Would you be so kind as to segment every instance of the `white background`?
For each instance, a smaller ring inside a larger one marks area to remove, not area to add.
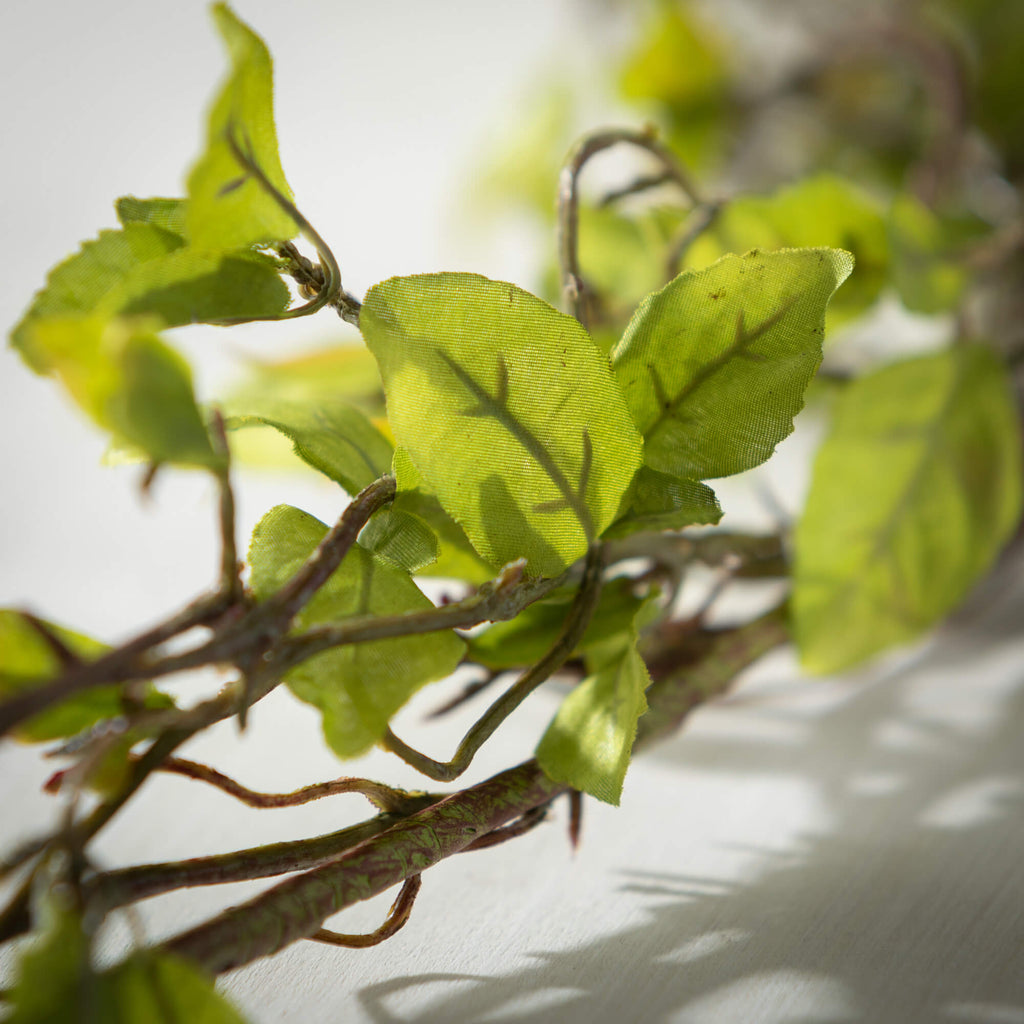
[[[637,762],[618,810],[588,802],[583,847],[571,857],[563,831],[564,815],[506,847],[454,859],[429,872],[410,925],[382,948],[348,952],[305,944],[225,978],[224,987],[254,1021],[910,1021],[1023,1022],[1024,996],[1020,958],[1024,929],[1022,698],[1024,690],[1023,594],[1018,563],[930,646],[843,681],[804,680],[786,652],[771,658],[735,697],[699,712],[686,733]],[[474,188],[475,148],[516,124],[520,94],[552,60],[571,66],[589,61],[584,5],[535,0],[519,3],[239,1],[236,10],[267,39],[276,60],[278,125],[283,163],[301,207],[334,247],[354,293],[393,273],[470,269],[530,286],[532,259],[515,230],[502,238],[456,231],[457,211]],[[225,66],[218,42],[201,3],[7,2],[0,45],[4,138],[0,199],[8,260],[0,295],[0,321],[13,325],[51,265],[101,228],[116,226],[111,201],[122,193],[175,195],[198,148],[204,107]],[[113,641],[173,610],[212,582],[216,557],[212,489],[199,477],[168,474],[145,503],[137,497],[138,469],[102,469],[103,438],[6,350],[0,354],[0,605],[20,605]],[[254,812],[182,779],[158,779],[100,841],[96,853],[107,865],[189,856],[340,828],[363,811],[346,797],[291,811]],[[283,790],[340,774],[361,772],[399,784],[418,785],[403,766],[380,754],[341,769],[316,739],[316,717],[282,693],[257,708],[244,738],[229,723],[188,750],[257,787]],[[195,362],[201,394],[212,394],[238,353],[277,354],[345,335],[329,317],[315,323],[173,333]],[[8,743],[0,748],[3,845],[39,830],[54,811],[37,789],[53,766]],[[331,520],[341,508],[338,492],[302,478],[242,475],[239,500],[243,534],[274,502],[289,501]],[[469,783],[527,757],[558,699],[543,694],[519,712],[472,768]],[[197,891],[144,904],[149,937],[172,934],[260,886],[220,894]],[[430,753],[447,754],[475,707],[420,734]],[[331,923],[345,932],[374,928],[387,908],[385,896]],[[404,718],[406,735],[439,697],[425,693]]]

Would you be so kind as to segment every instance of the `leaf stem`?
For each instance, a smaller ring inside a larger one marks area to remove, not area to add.
[[[627,129],[609,129],[584,136],[574,147],[560,174],[558,196],[558,247],[563,293],[566,304],[572,314],[587,328],[587,321],[584,282],[580,270],[578,248],[578,233],[579,177],[586,163],[599,152],[619,144],[629,144],[645,150],[654,156],[664,168],[666,180],[675,183],[683,192],[693,207],[703,206],[704,202],[688,173],[671,152],[658,141],[652,131],[640,132]]]

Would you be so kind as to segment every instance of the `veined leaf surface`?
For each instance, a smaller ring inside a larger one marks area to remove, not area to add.
[[[613,368],[636,424],[644,438],[644,462],[654,470],[694,481],[730,475],[763,463],[791,431],[793,418],[802,407],[804,392],[821,361],[825,309],[832,294],[853,269],[850,254],[832,249],[799,249],[726,256],[704,270],[685,272],[641,304],[612,356]]]
[[[1005,370],[991,352],[980,346],[965,346],[893,364],[849,384],[835,405],[833,428],[818,453],[806,508],[796,531],[793,606],[796,639],[806,668],[818,672],[839,672],[893,645],[911,640],[955,607],[990,565],[1018,522],[1021,509],[1021,451],[1019,427]]]
[[[444,507],[462,526],[478,551],[495,567],[526,556],[530,575],[555,575],[576,559],[613,519],[640,460],[641,443],[604,358],[579,323],[514,285],[468,274],[444,273],[392,279],[372,287],[366,297],[359,325],[381,368],[393,434]]]
[[[381,738],[392,715],[424,684],[451,674],[461,658],[466,645],[450,631],[345,646],[320,654],[290,671],[286,678],[289,688],[300,698],[321,710],[325,738],[334,752],[344,759],[362,754]],[[433,607],[406,573],[378,559],[358,544],[353,546],[336,572],[295,620],[299,629],[361,615],[391,615]],[[255,527],[249,552],[253,590],[259,599],[266,598],[283,586],[306,560],[326,533],[327,527],[312,516],[284,504],[269,511]]]

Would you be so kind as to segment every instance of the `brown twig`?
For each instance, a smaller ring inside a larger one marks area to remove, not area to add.
[[[347,948],[367,948],[378,944],[393,936],[408,922],[415,899],[421,887],[421,875],[417,874],[406,878],[398,895],[392,904],[385,922],[371,934],[343,934],[323,928],[319,929],[307,938],[314,941]]]

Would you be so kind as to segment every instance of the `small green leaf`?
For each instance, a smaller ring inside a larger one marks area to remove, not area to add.
[[[95,307],[99,313],[129,315],[154,314],[168,327],[238,318],[272,318],[284,310],[290,301],[290,294],[273,263],[259,259],[257,254],[232,255],[204,253],[185,248],[139,266],[113,287]]]
[[[224,4],[219,2],[211,11],[229,53],[232,70],[210,110],[206,148],[188,178],[187,233],[193,245],[201,249],[228,250],[289,239],[297,233],[297,225],[239,162],[228,141],[230,134],[278,191],[289,200],[293,197],[280,164],[273,115],[273,78],[271,57],[263,41]]]
[[[530,575],[556,575],[577,558],[613,519],[640,460],[640,440],[602,354],[577,322],[513,285],[466,273],[394,278],[371,288],[360,315],[361,329],[380,366],[394,435],[446,510],[460,523],[478,551],[495,567],[525,556]]]
[[[157,315],[165,327],[235,318],[274,316],[288,306],[289,292],[273,265],[250,254],[199,253],[183,246],[181,237],[152,224],[129,222],[122,231],[102,231],[96,239],[83,244],[79,252],[53,269],[22,320],[12,332],[12,341],[37,373],[48,372],[46,358],[32,346],[33,325],[47,318],[85,315],[109,318],[118,315]]]
[[[351,343],[320,349],[281,360],[251,362],[247,377],[231,392],[226,401],[226,408],[242,410],[255,408],[265,402],[303,403],[316,406],[328,401],[343,399],[359,408],[375,421],[384,415],[384,395],[376,360],[362,343]]]
[[[408,514],[423,522],[437,538],[437,554],[435,560],[417,571],[422,575],[448,577],[479,585],[494,576],[491,566],[480,558],[461,526],[443,509],[436,496],[427,491],[421,478],[404,449],[397,447],[394,454],[393,469],[396,480],[396,496],[391,506],[392,511]]]
[[[405,510],[392,507],[379,510],[359,535],[359,543],[377,557],[411,574],[418,573],[438,560],[439,552],[438,538],[422,518]]]
[[[685,265],[689,269],[704,268],[726,253],[742,253],[751,249],[770,250],[785,248],[826,247],[846,250],[854,256],[858,271],[829,306],[828,326],[831,330],[841,322],[861,313],[876,300],[888,281],[891,259],[883,208],[867,194],[843,178],[832,174],[820,174],[783,189],[770,196],[743,196],[732,199],[719,213],[711,229],[702,234],[688,250]]]
[[[0,700],[35,688],[52,679],[61,672],[61,662],[53,645],[19,611],[0,608]],[[47,711],[33,717],[14,731],[17,737],[23,741],[37,742],[73,736],[102,720],[113,718],[123,713],[124,707],[120,687],[103,686],[90,689],[59,703]],[[41,627],[53,635],[74,656],[84,661],[94,660],[109,649],[105,644],[50,622],[42,622]],[[172,699],[149,687],[144,698],[147,707],[172,707]]]
[[[904,305],[912,311],[928,314],[949,311],[957,305],[967,282],[966,268],[950,258],[952,238],[945,226],[927,206],[910,194],[901,194],[894,199],[889,211],[888,228],[893,257],[893,282]]]
[[[56,374],[82,409],[119,444],[141,449],[150,461],[199,466],[220,465],[221,457],[214,452],[193,395],[191,375],[187,364],[156,335],[145,321],[116,319],[108,322],[92,317],[44,319],[32,325],[30,345],[49,369]]]
[[[653,469],[680,478],[699,480],[731,475],[763,463],[792,429],[793,418],[803,405],[803,395],[821,360],[825,309],[833,292],[851,272],[852,260],[848,253],[829,249],[799,249],[768,253],[753,251],[744,256],[726,256],[705,270],[685,272],[641,304],[612,356],[614,370],[636,424],[645,439],[644,462]]]
[[[268,425],[292,440],[295,454],[306,463],[340,484],[352,496],[390,470],[393,456],[392,446],[359,409],[342,400],[322,400],[316,404],[284,400],[254,399],[247,403],[235,401],[228,406],[228,428],[234,430],[254,425]]]
[[[346,646],[317,655],[288,673],[286,683],[299,698],[320,708],[326,741],[338,756],[345,758],[361,755],[380,739],[392,715],[423,685],[452,673],[466,648],[461,640],[451,631]],[[341,566],[296,619],[297,630],[356,616],[396,614],[433,607],[406,573],[377,558],[358,544],[350,550]],[[258,599],[265,599],[283,586],[309,557],[328,529],[314,517],[289,506],[278,506],[266,514],[254,530],[248,558],[252,568],[251,586]]]
[[[37,373],[47,373],[48,367],[45,357],[33,349],[31,338],[33,324],[43,318],[92,313],[106,295],[140,265],[163,257],[184,245],[181,238],[160,228],[145,224],[130,224],[120,231],[102,231],[96,239],[84,243],[78,252],[51,270],[44,288],[36,294],[29,309],[11,334],[12,343]]]
[[[600,665],[566,697],[537,747],[535,756],[546,774],[556,781],[566,783],[614,806],[619,803],[625,776],[630,760],[639,717],[647,710],[645,692],[650,680],[645,664],[636,649],[635,640],[621,645],[617,655]]]
[[[16,980],[8,998],[11,1008],[10,1015],[4,1018],[6,1024],[80,1024],[84,1021],[111,1021],[100,981],[91,968],[89,939],[83,930],[80,918],[69,906],[70,889],[65,883],[33,899],[33,909],[39,931],[36,941],[25,947],[18,961]],[[48,875],[48,865],[41,870]]]
[[[678,530],[691,525],[715,525],[721,520],[722,511],[714,492],[704,484],[694,480],[673,476],[642,466],[623,502],[624,511],[606,531],[603,536],[608,539],[624,537],[640,532]]]
[[[134,196],[123,196],[116,201],[115,206],[118,219],[124,228],[133,223],[149,224],[175,234],[184,240],[187,232],[186,223],[186,203],[184,199],[158,197],[142,199]]]
[[[143,950],[100,976],[103,987],[105,1015],[97,1019],[112,1024],[137,1024],[150,1021],[162,1024],[245,1024],[244,1019],[226,999],[217,993],[212,979],[190,962],[171,954]]]
[[[795,536],[794,626],[803,664],[813,672],[841,671],[887,648],[913,639],[954,608],[991,564],[1019,521],[1021,510],[1021,450],[1019,426],[1005,369],[986,348],[967,345],[894,364],[850,383],[836,402],[833,426],[816,459],[809,498]]]

